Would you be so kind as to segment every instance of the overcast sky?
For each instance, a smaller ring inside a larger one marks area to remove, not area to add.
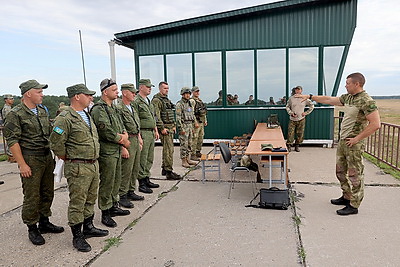
[[[49,84],[49,88],[44,93],[48,95],[66,95],[65,88],[76,83],[83,83],[83,76],[79,35],[81,29],[85,59],[87,85],[90,89],[98,91],[99,84],[102,79],[110,76],[110,62],[108,41],[114,38],[114,34],[121,32],[189,18],[277,1],[245,0],[205,0],[201,1],[185,0],[164,1],[122,0],[59,0],[55,1],[41,0],[19,0],[17,1],[2,1],[1,6],[2,13],[0,17],[0,71],[1,75],[0,95],[7,93],[19,95],[19,84],[29,79],[36,79],[40,82]],[[371,95],[400,95],[400,49],[400,17],[398,13],[400,9],[400,0],[359,0],[357,25],[343,75],[358,71],[365,74],[367,81],[365,88]],[[116,45],[117,79],[119,83],[134,82],[133,54],[132,50]],[[345,92],[343,76],[339,94]]]

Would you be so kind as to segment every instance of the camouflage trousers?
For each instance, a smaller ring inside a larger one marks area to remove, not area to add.
[[[153,164],[154,158],[154,148],[155,144],[154,135],[154,131],[144,130],[140,132],[143,140],[143,146],[140,155],[140,167],[139,172],[138,179],[142,179],[148,177],[150,177],[150,170]]]
[[[111,208],[115,202],[119,202],[119,189],[121,182],[121,154],[119,150],[118,152],[110,155],[106,154],[101,154],[98,160],[99,162],[100,178],[98,198],[98,205],[100,210],[106,210]]]
[[[294,140],[295,140],[295,145],[296,144],[300,144],[303,142],[304,138],[304,133],[306,121],[305,117],[304,119],[303,119],[299,121],[295,121],[291,120],[289,121],[287,139],[287,144],[293,144]],[[295,135],[296,135],[296,139],[295,139]]]
[[[121,167],[121,182],[119,190],[119,196],[125,195],[129,191],[135,191],[136,187],[136,181],[138,176],[140,165],[140,149],[138,137],[134,136],[129,138],[130,143],[131,142],[130,146],[128,150],[129,154],[129,158],[122,158]]]
[[[193,130],[193,124],[188,124],[183,124],[181,130],[180,128],[181,133],[182,131],[186,133],[183,135],[179,134],[180,148],[180,157],[181,159],[189,157],[192,152],[192,148]]]
[[[168,171],[172,171],[173,169],[173,157],[174,149],[173,138],[174,134],[172,130],[167,128],[170,132],[166,135],[162,135],[160,131],[160,137],[161,143],[163,147],[162,156],[162,168]]]
[[[199,154],[200,152],[201,154],[201,149],[203,144],[204,132],[204,124],[202,123],[198,123],[199,127],[195,128],[194,126],[194,133],[192,143],[193,149],[193,153]]]
[[[55,162],[50,152],[46,156],[31,155],[23,155],[25,161],[30,168],[32,173],[31,177],[25,178],[21,177],[22,186],[24,198],[23,197],[22,215],[22,219],[25,224],[29,225],[37,223],[40,217],[51,217],[51,207],[54,196],[54,178],[53,171],[55,166]]]
[[[356,144],[350,147],[345,144],[345,140],[340,140],[338,144],[336,155],[336,176],[340,183],[344,198],[351,200],[350,201],[351,206],[357,208],[359,207],[364,196],[364,168],[362,154],[364,150],[364,143],[362,142]]]
[[[94,214],[94,206],[97,199],[99,184],[99,166],[98,161],[92,164],[84,163],[73,163],[66,161],[64,167],[64,173],[67,180],[69,192],[68,221],[69,227],[83,222],[87,218]]]

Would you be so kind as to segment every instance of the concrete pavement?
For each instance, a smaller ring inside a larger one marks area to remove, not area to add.
[[[57,235],[45,234],[46,244],[37,248],[28,241],[26,226],[21,223],[20,208],[22,196],[16,164],[0,162],[0,179],[7,183],[0,185],[0,226],[1,240],[0,265],[9,266],[38,265],[67,266],[88,265],[99,266],[110,265],[130,266],[302,266],[301,257],[305,257],[305,266],[397,266],[400,259],[397,249],[400,239],[398,223],[400,217],[398,206],[400,198],[399,190],[400,183],[391,176],[383,173],[369,162],[365,162],[365,197],[357,215],[341,217],[334,212],[341,207],[330,205],[329,200],[340,196],[340,188],[334,175],[335,148],[303,147],[300,153],[292,152],[289,156],[290,179],[296,202],[288,211],[245,208],[252,198],[252,186],[246,176],[238,176],[239,180],[232,192],[231,199],[227,200],[229,172],[228,166],[221,162],[223,182],[217,183],[216,173],[207,173],[207,183],[201,184],[201,169],[191,170],[182,181],[166,181],[160,175],[161,147],[156,147],[156,159],[152,172],[161,186],[143,202],[136,202],[129,216],[116,218],[119,227],[110,230],[110,236],[102,238],[92,238],[88,240],[94,250],[88,253],[79,253],[71,247],[72,236],[67,225],[66,213],[68,202],[68,194],[64,178],[58,186],[54,202],[52,221],[65,227],[67,232]],[[119,237],[120,243],[105,252],[102,251],[109,237]],[[179,148],[175,147],[175,168],[178,173],[185,174],[185,169],[179,166]],[[100,222],[100,214],[97,210],[95,218],[96,226],[105,228]],[[205,146],[203,153],[212,148]],[[258,188],[269,184],[257,184]]]

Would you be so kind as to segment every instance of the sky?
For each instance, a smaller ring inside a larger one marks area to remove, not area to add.
[[[8,93],[19,95],[19,83],[33,78],[50,86],[44,93],[48,95],[66,95],[65,88],[71,85],[84,82],[79,31],[81,30],[86,78],[86,83],[89,89],[99,91],[99,83],[103,79],[111,76],[109,40],[113,39],[115,33],[137,29],[194,17],[274,2],[277,1],[245,0],[204,0],[200,1],[186,0],[161,1],[125,0],[59,0],[55,1],[43,0],[23,0],[9,1],[1,0],[2,14],[0,18],[0,95]],[[400,95],[400,32],[399,28],[400,22],[400,0],[358,0],[357,25],[348,56],[338,94],[345,93],[344,82],[346,75],[353,72],[360,72],[364,74],[367,81],[364,87],[370,95]],[[134,71],[133,53],[131,49],[115,45],[117,83],[135,82]]]

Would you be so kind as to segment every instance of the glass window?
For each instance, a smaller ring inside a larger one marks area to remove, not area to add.
[[[139,74],[139,78],[149,78],[156,87],[156,90],[152,90],[152,94],[154,94],[158,92],[158,88],[157,87],[159,82],[164,80],[164,62],[163,57],[162,55],[159,55],[155,56],[140,56],[139,59],[139,68],[140,72]]]
[[[180,91],[182,87],[192,87],[192,54],[175,54],[166,56],[167,74],[167,81],[169,84],[169,92],[168,96],[171,101],[175,104],[181,98]]]
[[[222,73],[221,56],[221,52],[212,52],[208,53],[195,53],[195,85],[200,88],[200,97],[206,105],[211,105],[215,106],[222,105],[222,99],[219,98],[218,94],[222,89]]]
[[[323,80],[323,94],[325,95],[332,96],[333,91],[336,79],[337,79],[340,64],[343,54],[344,48],[345,47],[342,46],[338,47],[325,47],[324,49]]]
[[[286,49],[272,49],[270,50],[257,50],[257,99],[258,105],[270,105],[277,104],[286,105]]]
[[[289,49],[289,95],[291,95],[291,89],[299,85],[302,86],[304,94],[310,94],[318,95],[318,48],[315,47],[311,48],[295,48]]]
[[[227,91],[227,106],[238,105],[243,105],[248,99],[250,95],[254,95],[254,51],[248,50],[244,51],[229,51],[226,53]]]

